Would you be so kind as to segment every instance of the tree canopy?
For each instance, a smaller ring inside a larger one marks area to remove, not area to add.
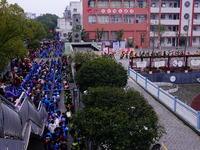
[[[41,16],[37,17],[37,18],[36,20],[41,23],[45,25],[45,27],[47,34],[46,38],[52,39],[53,37],[54,29],[56,28],[57,24],[57,22],[58,16],[54,14],[52,14],[46,13],[48,14],[44,14]]]
[[[100,31],[97,27],[95,37],[98,41],[101,41],[102,38],[105,31],[104,32],[104,28],[103,27]]]
[[[29,32],[31,32],[32,38],[28,39],[27,40],[28,48],[38,48],[40,46],[40,42],[45,36],[46,38],[47,33],[45,29],[45,25],[41,23],[36,20],[31,19],[29,20],[28,21],[28,26],[30,30]]]
[[[124,30],[122,29],[117,31],[116,32],[116,37],[117,35],[116,40],[121,41],[124,33]]]
[[[72,61],[76,63],[77,64],[83,64],[95,58],[99,57],[101,57],[93,52],[89,51],[84,52],[80,51],[76,51],[78,52],[74,52],[72,56]]]
[[[46,32],[45,33],[43,25],[36,21],[31,19],[27,19],[23,9],[19,6],[16,4],[9,4],[6,0],[2,0],[0,3],[0,10],[1,8],[0,15],[0,44],[0,73],[4,68],[8,62],[14,58],[24,57],[27,53],[27,48],[25,44],[23,43],[31,44],[32,42],[41,40],[45,36]]]
[[[47,25],[45,26],[49,29],[47,30],[54,30],[56,28],[57,24],[57,22],[58,16],[54,14],[52,14],[46,13],[48,14],[44,14],[41,16],[37,17],[37,19],[36,20],[41,23],[45,25]]]
[[[114,86],[119,87],[124,87],[126,86],[128,75],[127,77],[127,72],[122,65],[111,59],[107,59],[102,57],[103,58],[97,58],[87,62],[88,63],[83,64],[79,71],[77,72],[76,77],[76,82],[79,86],[81,91],[83,92],[83,91],[87,90],[88,87],[109,86],[114,87]]]
[[[155,139],[160,137],[163,133],[163,129],[159,126],[158,122],[158,118],[155,112],[140,93],[131,89],[127,89],[111,87],[99,87],[95,88],[89,88],[83,96],[83,102],[85,107],[81,110],[78,111],[74,119],[74,123],[75,123],[78,129],[80,129],[84,137],[98,147],[102,149],[113,150],[147,150],[154,141]]]

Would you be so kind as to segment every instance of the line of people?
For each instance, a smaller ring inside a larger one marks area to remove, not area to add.
[[[42,45],[41,48],[34,49],[29,51],[29,56],[31,59],[32,61],[35,58],[39,57],[41,58],[45,58],[60,57],[62,56],[62,42],[57,42],[49,41],[49,42]]]
[[[59,71],[56,71],[56,75],[54,79],[54,88],[58,89],[63,91],[65,96],[67,92],[68,98],[69,99],[71,100],[70,107],[70,111],[68,108],[67,111],[62,113],[61,111],[55,111],[51,109],[49,110],[49,114],[48,123],[46,129],[44,133],[44,141],[45,149],[48,150],[66,150],[68,146],[67,143],[68,133],[69,129],[69,125],[71,121],[72,114],[74,107],[73,103],[72,102],[72,96],[71,91],[69,88],[69,84],[66,89],[63,83],[68,84],[68,81],[67,78],[66,78],[69,72],[67,69],[68,68],[67,65],[68,65],[66,60],[65,57],[62,57],[62,67],[59,68]],[[62,79],[67,79],[63,82],[62,83]],[[53,95],[57,96],[56,92],[55,94],[54,92]]]

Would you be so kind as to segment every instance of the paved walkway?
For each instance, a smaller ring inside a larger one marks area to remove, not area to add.
[[[152,106],[159,117],[159,121],[162,126],[164,126],[165,130],[166,130],[166,134],[160,139],[160,143],[163,143],[166,147],[168,150],[199,150],[200,148],[200,136],[197,135],[192,129],[187,126],[180,120],[174,115],[169,111],[162,105],[158,102],[149,94],[135,82],[131,79],[129,77],[128,82],[128,86],[129,86],[140,92],[147,100],[151,106]],[[121,62],[124,67],[127,68],[128,66],[128,59],[119,60],[119,56],[116,56],[116,60],[119,62]]]

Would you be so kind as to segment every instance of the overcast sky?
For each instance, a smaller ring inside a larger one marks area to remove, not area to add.
[[[13,4],[16,3],[21,7],[23,8],[25,12],[37,13],[36,14],[38,17],[41,13],[42,14],[48,13],[55,14],[60,17],[62,17],[65,9],[68,4],[69,6],[69,2],[72,1],[81,1],[79,0],[7,0],[9,4]]]

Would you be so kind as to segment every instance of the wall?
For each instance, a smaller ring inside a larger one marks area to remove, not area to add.
[[[185,84],[200,83],[196,80],[199,78],[200,80],[200,73],[198,72],[192,72],[187,73],[172,73],[166,74],[168,73],[163,73],[155,74],[157,73],[151,74],[142,74],[143,76],[148,78],[150,81],[155,82],[169,82],[177,84]]]

